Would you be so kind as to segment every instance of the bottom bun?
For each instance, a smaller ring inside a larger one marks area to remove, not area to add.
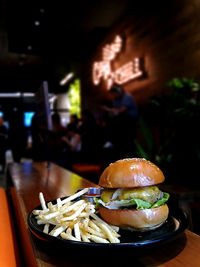
[[[99,209],[100,214],[103,220],[110,224],[122,227],[130,227],[134,228],[138,230],[142,230],[153,229],[157,227],[155,226],[160,226],[168,217],[169,211],[168,206],[165,204],[161,206],[156,208],[148,209],[137,210],[135,209],[118,209],[114,210],[112,209],[108,209],[102,206]]]

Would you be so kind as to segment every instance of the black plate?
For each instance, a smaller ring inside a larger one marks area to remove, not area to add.
[[[41,239],[48,241],[55,242],[59,242],[60,244],[80,247],[118,247],[145,248],[149,248],[154,247],[159,245],[173,240],[181,234],[188,226],[188,219],[186,215],[182,210],[178,208],[169,208],[170,211],[169,216],[166,222],[160,227],[156,229],[151,231],[141,232],[132,232],[128,230],[124,230],[120,229],[119,234],[121,235],[120,240],[121,243],[108,243],[104,244],[100,243],[84,242],[72,241],[63,239],[60,237],[54,237],[47,234],[43,233],[43,229],[44,225],[38,225],[34,215],[31,210],[28,216],[28,225],[31,232],[36,236]],[[34,209],[41,209],[41,206],[39,206]],[[51,202],[55,205],[56,200]]]

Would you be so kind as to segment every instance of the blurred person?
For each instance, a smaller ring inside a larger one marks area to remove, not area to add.
[[[76,127],[72,125],[69,125],[67,128],[67,136],[64,136],[62,139],[70,146],[71,150],[71,151],[76,152],[82,151],[81,150],[81,136],[78,131]]]
[[[131,152],[132,147],[136,134],[136,124],[138,115],[138,111],[137,107],[136,102],[132,95],[124,91],[123,87],[115,83],[111,88],[109,92],[111,95],[113,103],[112,107],[102,106],[103,110],[109,113],[109,120],[107,130],[110,136],[110,140],[119,153],[119,155],[123,155],[123,156],[127,153]]]
[[[101,141],[99,127],[97,123],[93,114],[88,110],[84,110],[82,116],[81,121],[79,129],[81,135],[82,145],[82,150],[83,156],[87,162],[94,163],[98,162],[99,158],[99,152],[101,145]]]
[[[20,110],[14,110],[11,115],[9,123],[9,129],[8,133],[9,145],[12,151],[13,158],[15,162],[20,162],[21,158],[24,156],[25,150],[27,146],[27,138],[26,131],[25,127],[23,123],[23,112]]]
[[[5,165],[5,154],[7,147],[7,129],[5,125],[4,124],[4,119],[2,118],[0,118],[0,158],[1,172],[4,173]]]
[[[67,128],[72,127],[76,128],[77,129],[78,129],[80,125],[79,124],[79,120],[76,114],[71,114],[70,117],[70,121],[67,126]]]
[[[67,133],[66,135],[62,137],[62,139],[70,148],[70,155],[71,161],[72,163],[79,162],[82,160],[82,145],[81,136],[75,125],[68,125],[67,129]]]
[[[31,153],[33,161],[38,162],[45,161],[47,160],[46,155],[45,141],[44,139],[43,132],[40,128],[38,124],[38,122],[37,113],[35,113],[32,119],[31,128],[30,127],[31,133],[31,137],[32,141],[31,146]]]
[[[52,125],[54,134],[58,134],[56,135],[61,136],[65,134],[65,127],[63,127],[63,125],[61,123],[61,119],[59,113],[53,113],[52,116]]]
[[[48,135],[48,152],[49,160],[53,162],[62,167],[70,169],[71,168],[70,153],[69,154],[70,149],[69,145],[65,142],[64,143],[63,138],[66,134],[66,128],[62,126],[60,116],[58,113],[53,113],[52,116],[52,121],[53,129]]]

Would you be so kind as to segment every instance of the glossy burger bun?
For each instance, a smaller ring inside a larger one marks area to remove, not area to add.
[[[99,181],[99,185],[106,188],[131,188],[149,186],[158,184],[162,183],[165,179],[163,173],[156,165],[149,161],[145,159],[141,158],[131,158],[119,160],[109,165],[103,172],[101,176]],[[140,210],[123,208],[125,209],[108,209],[102,206],[99,207],[99,211],[102,218],[103,219],[110,224],[122,227],[130,227],[139,231],[144,230],[150,230],[160,226],[161,224],[165,222],[168,216],[169,212],[168,206],[165,204],[159,207],[150,209],[142,209]]]
[[[145,159],[141,158],[130,158],[126,159],[122,159],[110,164],[103,172],[101,176],[100,175],[99,185],[103,187],[110,188],[129,188],[149,186],[162,183],[165,179],[163,173],[156,165],[149,161]]]
[[[169,211],[168,206],[165,204],[161,206],[156,208],[150,209],[137,210],[135,209],[118,209],[114,210],[108,209],[102,206],[98,208],[102,219],[106,221],[107,223],[118,226],[123,227],[130,227],[133,229],[140,231],[155,229],[165,222],[168,216]]]

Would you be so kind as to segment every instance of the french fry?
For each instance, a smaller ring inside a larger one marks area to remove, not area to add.
[[[110,225],[111,228],[116,232],[120,231],[119,230],[119,227],[114,225]]]
[[[47,223],[46,223],[44,227],[43,232],[47,234],[49,233],[49,225],[51,224]]]
[[[55,212],[56,210],[56,206],[51,203],[53,202],[48,202],[47,205],[48,209],[52,212]]]
[[[106,238],[106,235],[102,232],[98,232],[96,231],[92,228],[88,226],[84,228],[87,232],[88,233],[92,235],[94,235],[102,238]]]
[[[61,211],[58,211],[58,210],[49,214],[42,216],[42,219],[47,220],[54,218],[59,215],[62,214],[66,213],[72,210],[76,207],[83,203],[85,201],[81,200],[77,202],[76,202],[70,206],[65,209],[61,209]]]
[[[33,210],[33,214],[36,215],[44,214],[49,212],[49,211],[48,207],[47,209],[41,210]]]
[[[81,240],[81,238],[79,226],[79,222],[77,222],[74,226],[74,228],[75,238],[79,240],[80,242]]]
[[[86,228],[87,227],[90,220],[88,216],[87,218],[81,220],[81,224],[82,228]]]
[[[76,210],[76,212],[72,215],[68,217],[63,217],[65,218],[61,219],[61,222],[71,220],[73,220],[79,216],[79,215],[82,211],[83,209],[84,211],[85,206],[86,208],[87,203],[84,203],[83,205],[78,208],[78,210]]]
[[[76,202],[75,201],[72,205],[68,205],[68,207],[64,208],[66,209],[62,208],[60,209],[62,214],[66,213],[73,210],[74,208],[75,210],[77,206],[80,206],[86,202],[84,200],[80,200]]]
[[[72,228],[69,226],[66,231],[66,232],[68,235],[72,235]]]
[[[71,201],[72,200],[73,200],[82,195],[89,191],[89,188],[84,188],[84,189],[80,191],[73,195],[72,195],[69,197],[63,200],[62,199],[62,204],[64,204]]]
[[[67,240],[88,242],[107,243],[116,243],[120,242],[119,237],[121,236],[117,233],[120,228],[115,226],[110,225],[105,222],[94,213],[96,213],[95,206],[90,202],[88,202],[82,199],[80,200],[74,201],[77,197],[81,196],[89,190],[89,188],[86,188],[63,200],[59,198],[57,199],[56,204],[52,204],[52,202],[45,203],[44,197],[42,193],[39,194],[39,197],[42,209],[40,210],[32,210],[39,225],[44,225],[43,232],[52,236],[56,237],[60,236],[62,238]]]
[[[98,243],[109,243],[109,241],[104,238],[99,237],[94,235],[90,235],[89,238],[90,239],[95,242]]]
[[[93,213],[95,213],[95,209],[94,205],[88,204],[88,205],[85,209],[86,211],[89,215]]]
[[[39,198],[41,205],[41,206],[43,210],[47,209],[46,205],[43,194],[41,191],[39,194]]]
[[[44,224],[48,223],[53,225],[57,225],[59,224],[54,221],[50,220],[43,220],[39,219],[38,221],[37,219],[37,224],[41,225]]]
[[[70,235],[67,233],[62,232],[61,234],[60,234],[63,239],[75,241],[80,241],[74,237],[75,236]]]
[[[97,232],[101,232],[101,230],[97,225],[97,223],[96,225],[94,220],[90,220],[89,222],[89,226]]]
[[[80,232],[81,238],[84,242],[90,242],[89,237],[88,239],[88,235],[85,231],[85,234],[80,228]]]
[[[96,214],[91,214],[91,217],[95,219],[97,222],[105,224],[111,231],[112,232],[116,234],[116,236],[118,236],[119,238],[119,236],[111,226],[111,225],[108,224],[97,216]]]
[[[105,227],[107,226],[103,223],[98,222],[100,223],[98,223],[99,226],[103,231],[111,243],[119,243],[119,239],[114,236],[108,227]]]
[[[62,206],[62,202],[60,198],[58,198],[57,201],[57,207],[59,210]]]
[[[59,215],[59,211],[55,211],[55,212],[50,213],[46,215],[42,215],[41,218],[41,219],[45,220],[49,220],[53,218],[54,218]]]
[[[80,218],[83,217],[84,218],[89,217],[89,214],[86,212],[81,212],[79,216]]]
[[[56,237],[58,236],[63,232],[66,230],[66,226],[58,226],[60,227],[56,227],[48,234]]]

